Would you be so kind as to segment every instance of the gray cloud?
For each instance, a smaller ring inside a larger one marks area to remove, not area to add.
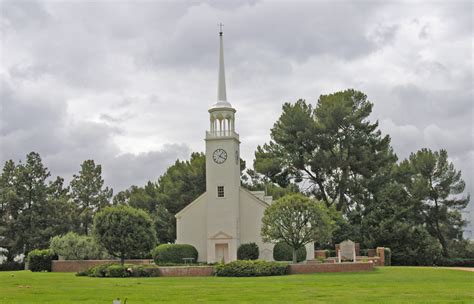
[[[217,22],[224,22],[226,65],[229,101],[237,108],[237,126],[242,142],[242,155],[250,163],[257,145],[268,141],[270,129],[280,114],[282,103],[300,98],[315,102],[320,95],[351,87],[365,92],[374,104],[373,120],[379,120],[382,131],[391,135],[395,151],[402,159],[423,146],[435,149],[446,148],[457,168],[462,169],[470,193],[474,188],[474,169],[472,61],[472,2],[454,1],[444,3],[364,2],[277,2],[271,1],[107,2],[1,1],[0,25],[2,54],[1,65],[0,161],[22,159],[30,151],[38,151],[54,175],[73,176],[84,159],[93,159],[103,165],[106,182],[118,191],[132,184],[142,184],[150,179],[155,180],[177,158],[188,158],[190,151],[204,151],[204,131],[208,126],[207,107],[215,101],[217,68]]]

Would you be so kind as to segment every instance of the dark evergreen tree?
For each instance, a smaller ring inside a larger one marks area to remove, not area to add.
[[[255,156],[254,166],[257,172],[261,173],[270,180],[282,186],[286,186],[292,181],[299,182],[304,181],[312,185],[310,192],[329,206],[335,205],[337,209],[347,213],[349,207],[361,208],[367,200],[372,199],[375,186],[378,176],[383,173],[382,168],[389,167],[397,160],[391,148],[389,136],[382,136],[378,129],[378,123],[369,123],[368,118],[372,110],[372,105],[363,93],[352,90],[347,90],[328,95],[321,95],[315,109],[303,100],[298,100],[295,104],[285,103],[283,107],[283,113],[271,129],[271,142],[258,147]]]
[[[104,181],[101,176],[102,172],[101,165],[96,165],[93,160],[85,160],[81,166],[81,169],[78,175],[73,175],[73,178],[70,184],[71,190],[71,197],[75,203],[75,207],[77,211],[77,215],[80,222],[78,230],[86,235],[89,233],[92,225],[94,214],[103,208],[109,205],[112,195],[112,189],[105,187],[104,189]]]

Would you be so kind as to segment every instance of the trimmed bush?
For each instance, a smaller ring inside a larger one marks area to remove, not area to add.
[[[34,272],[46,271],[50,272],[51,270],[53,254],[51,250],[47,249],[42,250],[36,249],[31,251],[30,251],[27,257],[29,271],[30,270]]]
[[[384,266],[391,266],[391,252],[390,248],[386,248],[385,246],[384,251],[384,256],[385,260],[384,262]]]
[[[248,244],[244,244],[240,245],[237,251],[237,259],[240,260],[257,260],[259,256],[259,249],[257,244],[255,243],[246,243]]]
[[[216,276],[229,277],[244,277],[267,276],[283,275],[287,274],[288,265],[283,263],[271,262],[264,261],[260,260],[252,261],[254,260],[236,260],[238,261],[233,261],[227,264],[219,264],[215,266],[215,272]]]
[[[292,261],[293,257],[292,252],[293,252],[291,246],[284,242],[279,242],[274,246],[273,251],[273,256],[274,260],[279,261]],[[302,247],[297,250],[297,262],[305,261],[306,257],[306,247]]]
[[[194,262],[196,262],[198,257],[198,252],[196,248],[191,245],[185,244],[163,244],[158,246],[152,251],[152,255],[155,262],[158,266],[162,263],[173,263],[182,264],[184,263],[183,258],[194,258]]]

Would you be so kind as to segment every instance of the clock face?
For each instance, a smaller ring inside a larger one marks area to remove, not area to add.
[[[221,164],[224,163],[227,158],[227,152],[225,150],[221,149],[218,149],[214,151],[213,155],[213,159],[217,164]]]

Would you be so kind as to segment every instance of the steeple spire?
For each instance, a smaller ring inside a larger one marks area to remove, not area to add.
[[[218,81],[217,96],[217,102],[210,108],[232,108],[232,105],[227,101],[225,77],[224,58],[223,34],[222,27],[223,29],[223,23],[218,24],[219,28],[219,38],[220,42],[219,55]]]
[[[223,34],[222,30],[223,24],[221,23],[219,24],[220,30],[219,35],[220,43],[219,64],[218,85],[218,94],[217,98],[218,102],[221,101],[227,101],[226,90],[225,75],[224,60],[223,39]]]

